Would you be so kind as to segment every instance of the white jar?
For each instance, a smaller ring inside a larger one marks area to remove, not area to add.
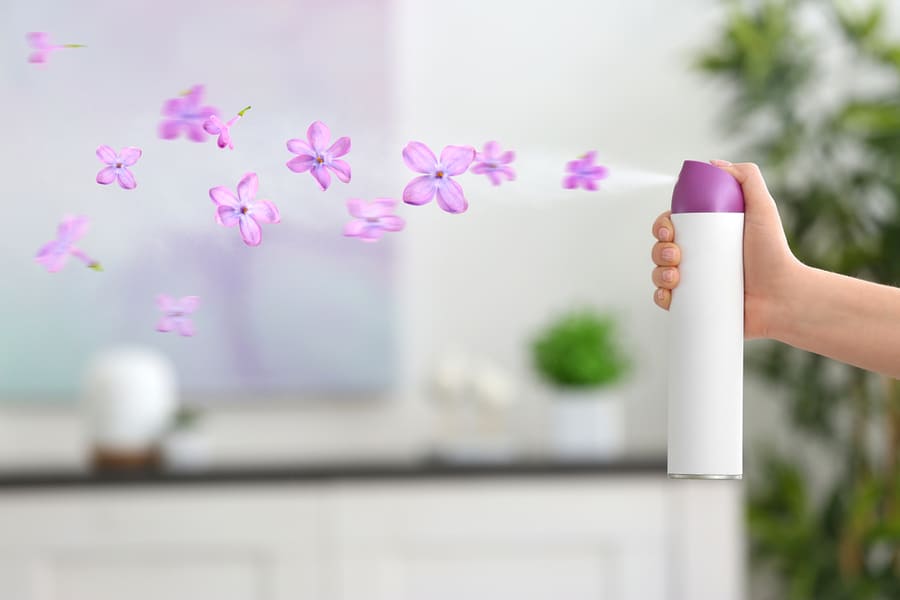
[[[171,424],[177,407],[177,379],[174,365],[167,357],[154,350],[140,347],[119,347],[102,353],[92,360],[85,376],[83,396],[87,419],[88,436],[94,447],[105,451],[129,453],[146,451],[155,447]]]

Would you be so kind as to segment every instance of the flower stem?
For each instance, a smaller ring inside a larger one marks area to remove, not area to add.
[[[83,48],[88,46],[81,44],[80,44],[64,44],[63,47],[68,48]]]
[[[237,116],[243,117],[245,113],[251,109],[251,106],[248,105],[243,109],[237,113],[239,115]]]
[[[99,272],[103,271],[102,267],[99,262],[92,259],[88,256],[81,250],[77,248],[70,248],[70,255],[85,263],[87,267],[94,270]]]

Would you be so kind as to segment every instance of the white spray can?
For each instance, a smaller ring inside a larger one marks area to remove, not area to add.
[[[675,241],[681,248],[680,281],[673,293],[670,307],[668,433],[668,473],[670,478],[742,479],[743,342],[744,338],[743,236],[744,218],[744,200],[740,184],[727,172],[704,162],[685,161],[673,192],[671,217],[675,231]]]

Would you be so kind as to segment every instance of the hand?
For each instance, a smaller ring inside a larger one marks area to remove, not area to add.
[[[741,185],[745,199],[744,252],[745,338],[772,337],[771,332],[777,326],[785,304],[792,301],[791,283],[795,280],[796,271],[804,267],[793,255],[789,248],[775,202],[768,190],[759,168],[753,163],[734,164],[717,160],[710,163],[733,175]],[[674,226],[667,211],[658,217],[653,225],[653,234],[658,241],[652,248],[652,258],[657,267],[653,270],[652,279],[657,288],[654,294],[654,303],[667,310],[679,281],[678,267],[681,257]]]

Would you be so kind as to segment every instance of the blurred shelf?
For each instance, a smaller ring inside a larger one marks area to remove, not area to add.
[[[0,471],[0,492],[49,488],[97,488],[147,486],[164,487],[198,485],[250,485],[318,483],[330,481],[432,480],[436,479],[545,478],[564,476],[646,476],[660,478],[666,478],[666,458],[638,458],[609,461],[537,461],[533,460],[512,462],[452,462],[441,460],[428,460],[417,462],[350,462],[263,466],[218,467],[207,470],[185,471],[171,471],[163,470],[100,472],[65,470]]]

